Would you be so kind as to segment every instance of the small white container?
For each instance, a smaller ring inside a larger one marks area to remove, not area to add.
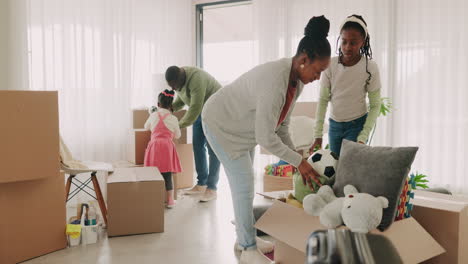
[[[81,241],[81,237],[82,231],[81,231],[79,236],[75,238],[73,238],[69,235],[67,235],[68,244],[70,247],[79,245]],[[71,217],[68,222],[71,224],[73,221],[77,219],[77,217]]]
[[[81,235],[76,238],[72,238],[69,234],[67,237],[68,239],[68,243],[70,247],[79,245],[81,241]]]
[[[81,241],[83,245],[97,243],[98,240],[99,226],[97,223],[96,225],[82,226],[81,233],[82,240]]]

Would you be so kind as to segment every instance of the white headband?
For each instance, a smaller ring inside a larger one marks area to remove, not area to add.
[[[347,18],[343,22],[340,27],[340,31],[341,31],[344,25],[348,22],[353,22],[357,23],[364,29],[365,33],[365,38],[367,38],[368,34],[367,26],[365,25],[363,21],[356,17],[352,16],[351,16]]]

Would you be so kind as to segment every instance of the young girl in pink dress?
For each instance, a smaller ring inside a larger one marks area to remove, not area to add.
[[[150,115],[145,124],[145,129],[151,130],[151,139],[145,151],[144,166],[147,167],[157,167],[164,178],[167,198],[166,199],[168,208],[172,208],[175,204],[173,197],[172,173],[176,173],[181,172],[181,167],[178,155],[173,140],[175,138],[180,138],[181,134],[179,126],[178,120],[172,113],[172,104],[174,97],[174,91],[164,90],[158,97],[158,110]]]

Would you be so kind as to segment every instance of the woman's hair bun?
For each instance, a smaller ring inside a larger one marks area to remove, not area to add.
[[[324,15],[320,16],[312,17],[309,21],[306,27],[305,26],[304,34],[306,37],[310,37],[314,39],[323,39],[327,37],[329,32],[330,27],[330,23],[329,21]]]

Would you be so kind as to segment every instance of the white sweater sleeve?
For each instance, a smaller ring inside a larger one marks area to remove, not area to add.
[[[174,137],[177,139],[181,137],[181,132],[178,119],[174,115],[170,115],[164,120],[165,124],[168,128],[170,130],[174,133]]]

